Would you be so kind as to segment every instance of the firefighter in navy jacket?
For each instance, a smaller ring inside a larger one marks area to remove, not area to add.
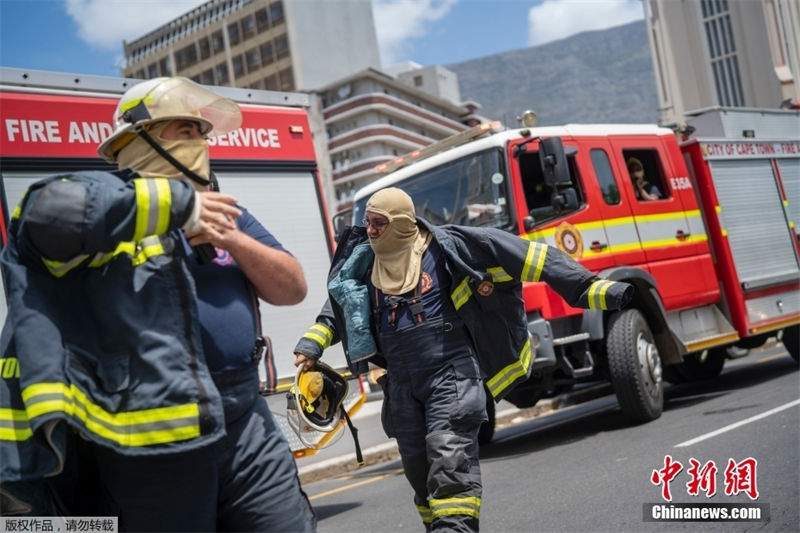
[[[387,436],[396,437],[406,476],[414,491],[414,502],[427,529],[474,531],[478,529],[482,487],[479,468],[477,435],[481,423],[486,420],[484,385],[498,401],[518,383],[529,378],[533,356],[521,290],[523,281],[544,281],[573,306],[610,309],[622,308],[631,297],[632,285],[600,279],[563,253],[546,245],[522,239],[500,230],[449,225],[435,226],[415,217],[412,199],[400,189],[390,188],[376,192],[367,202],[365,227],[351,227],[339,241],[328,282],[329,298],[313,326],[302,336],[295,349],[296,365],[311,368],[325,348],[341,340],[352,372],[363,373],[370,361],[388,369],[382,384],[385,393],[382,420]]]
[[[117,130],[98,148],[101,156],[120,165],[118,172],[79,172],[46,178],[31,186],[13,215],[2,263],[9,294],[9,315],[0,340],[5,362],[13,358],[17,374],[0,382],[0,477],[3,514],[34,512],[119,517],[120,530],[161,530],[314,531],[316,519],[300,486],[290,448],[258,392],[257,296],[277,305],[295,303],[305,296],[305,281],[299,264],[232,196],[209,190],[211,177],[206,136],[238,129],[242,118],[237,104],[185,78],[158,78],[137,84],[122,96],[114,116]],[[211,245],[210,254],[200,258],[201,244]],[[235,309],[215,310],[230,303]],[[46,508],[51,496],[56,507]]]

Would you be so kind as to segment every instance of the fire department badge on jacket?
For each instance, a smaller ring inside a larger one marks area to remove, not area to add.
[[[480,283],[477,288],[477,291],[480,296],[488,296],[492,294],[494,289],[494,285],[491,281],[485,280]]]
[[[564,222],[556,228],[555,237],[556,243],[558,248],[569,255],[574,259],[578,259],[582,256],[583,250],[583,245],[580,233],[573,225],[567,222]]]

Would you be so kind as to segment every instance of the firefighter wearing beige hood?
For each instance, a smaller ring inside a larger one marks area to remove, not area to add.
[[[589,295],[603,286],[602,301],[594,303],[604,308],[621,308],[631,296],[632,286],[600,279],[554,247],[525,240],[501,230],[450,225],[435,226],[416,216],[412,199],[400,189],[390,188],[376,192],[366,204],[364,226],[347,229],[339,241],[328,282],[329,298],[316,321],[296,345],[296,365],[311,368],[329,345],[342,340],[352,373],[367,371],[367,361],[386,368],[386,375],[379,380],[384,390],[382,421],[387,436],[396,438],[405,474],[414,491],[414,503],[426,530],[478,531],[483,488],[478,457],[478,432],[486,416],[486,391],[498,401],[517,384],[527,379],[533,366],[556,363],[533,357],[521,289],[523,281],[544,281],[574,306],[589,307]]]

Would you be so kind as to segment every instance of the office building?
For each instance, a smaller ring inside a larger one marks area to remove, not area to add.
[[[652,52],[662,124],[680,126],[686,122],[687,113],[709,107],[743,107],[772,109],[800,105],[800,3],[795,0],[644,0],[645,14]]]
[[[123,75],[142,79],[168,75],[186,76],[202,84],[286,91],[315,89],[349,73],[380,65],[371,0],[349,0],[343,3],[320,0],[211,0],[133,41],[123,43],[126,62]]]
[[[321,169],[323,176],[330,175],[333,188],[332,211],[348,207],[356,190],[378,177],[374,170],[375,166],[464,130],[469,126],[486,120],[476,114],[479,107],[475,102],[459,103],[437,95],[446,94],[458,98],[457,81],[453,72],[438,66],[423,69],[412,66],[412,71],[400,71],[397,78],[375,69],[366,69],[317,89],[312,114],[322,121],[316,126],[315,139],[317,154],[328,154],[330,167]],[[416,87],[415,75],[441,73],[442,87],[437,87],[432,78],[428,81],[427,92]],[[451,81],[455,78],[455,94]]]

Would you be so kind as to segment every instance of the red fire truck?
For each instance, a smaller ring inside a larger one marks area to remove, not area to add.
[[[552,397],[584,380],[610,380],[623,412],[633,420],[646,421],[660,417],[663,405],[663,379],[673,382],[713,378],[721,372],[726,358],[742,356],[774,335],[781,339],[794,360],[798,360],[800,320],[800,257],[796,222],[800,221],[800,113],[792,110],[715,109],[695,114],[688,123],[695,133],[680,140],[672,130],[649,125],[573,125],[503,130],[498,123],[483,124],[433,145],[376,167],[376,171],[389,173],[356,193],[350,222],[361,223],[367,198],[381,187],[398,186],[414,198],[417,214],[437,224],[450,223],[499,228],[560,249],[605,278],[635,284],[637,296],[629,307],[616,313],[572,308],[542,283],[527,283],[523,290],[532,341],[539,356],[532,361],[532,377],[505,398],[519,407],[533,406],[539,398]],[[640,195],[629,169],[636,167],[653,200]],[[543,354],[556,354],[557,365],[539,366]]]
[[[308,284],[308,296],[300,305],[276,308],[262,302],[260,310],[266,334],[272,339],[273,365],[265,364],[261,371],[265,387],[276,391],[285,392],[295,375],[293,347],[327,296],[325,284],[330,263],[333,242],[323,189],[319,178],[307,111],[310,99],[306,94],[213,87],[215,91],[238,102],[243,112],[243,123],[240,129],[210,140],[212,167],[223,191],[237,197],[303,265]],[[111,119],[119,96],[139,80],[4,68],[0,68],[0,234],[5,246],[7,217],[32,182],[49,174],[81,170],[113,170],[96,154],[97,144],[112,132]],[[365,397],[360,381],[351,384],[351,394],[345,403],[352,414],[363,402]],[[283,417],[277,417],[297,454],[314,452],[303,448]],[[326,362],[338,369],[346,368],[343,352],[339,348],[326,357]],[[267,399],[276,414],[285,413],[286,404],[281,394]],[[0,320],[4,321],[6,314],[5,292],[0,290]]]

